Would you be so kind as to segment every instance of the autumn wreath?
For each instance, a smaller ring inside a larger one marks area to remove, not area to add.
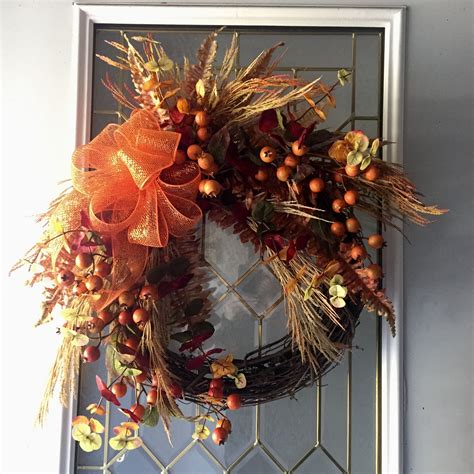
[[[33,274],[30,283],[44,282],[45,296],[40,324],[53,318],[53,309],[60,307],[62,342],[39,414],[44,418],[53,389],[59,385],[61,401],[66,405],[75,388],[80,362],[94,363],[103,352],[112,383],[107,384],[97,375],[98,399],[87,408],[95,418],[82,415],[73,419],[73,436],[87,452],[100,448],[103,427],[97,417],[104,414],[104,400],[116,405],[130,420],[115,428],[116,436],[109,441],[114,450],[140,447],[139,424],[156,424],[159,416],[168,432],[170,417],[183,417],[175,400],[188,399],[202,406],[202,415],[189,419],[196,423],[195,438],[203,439],[211,433],[206,424],[218,418],[212,436],[217,445],[224,443],[232,429],[224,411],[288,396],[319,378],[350,346],[363,306],[385,318],[395,334],[395,317],[392,305],[381,288],[382,268],[374,262],[367,248],[377,250],[385,246],[382,234],[365,235],[355,212],[369,213],[384,225],[396,225],[396,221],[405,217],[418,224],[428,223],[422,214],[440,214],[444,211],[423,204],[401,168],[378,158],[385,141],[368,138],[360,129],[344,133],[325,129],[322,125],[334,102],[333,91],[350,80],[351,72],[340,70],[337,83],[327,87],[317,78],[313,82],[274,73],[273,54],[280,44],[263,52],[247,67],[236,70],[237,42],[235,36],[219,68],[215,67],[217,32],[207,38],[198,51],[196,64],[176,64],[152,37],[124,38],[126,45],[110,43],[120,51],[116,59],[101,57],[110,65],[130,72],[134,90],[121,88],[106,78],[104,83],[119,103],[133,111],[122,125],[109,125],[95,138],[72,155],[71,189],[60,195],[43,217],[47,225],[44,237],[17,266],[28,263]],[[210,305],[195,229],[204,214],[224,228],[232,226],[242,241],[251,243],[283,287],[288,321],[288,335],[240,358],[212,345],[213,325],[208,321]],[[128,391],[134,391],[136,404],[122,407],[121,400]],[[179,341],[179,352],[170,351],[170,340]]]

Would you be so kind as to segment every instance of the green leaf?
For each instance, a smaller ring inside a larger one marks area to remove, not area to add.
[[[159,414],[156,406],[147,406],[145,413],[143,417],[142,422],[144,425],[152,427],[157,425],[159,421]]]
[[[352,73],[343,68],[339,70],[338,69],[337,76],[338,80],[341,86],[344,86],[348,81],[349,83],[349,79]]]
[[[195,430],[192,436],[193,440],[204,440],[208,438],[210,434],[210,431],[205,425],[197,423],[195,427]]]
[[[185,316],[190,317],[199,314],[199,313],[202,309],[204,305],[204,300],[200,298],[195,298],[187,304],[184,310]]]
[[[252,213],[252,217],[258,222],[269,222],[273,216],[274,210],[274,205],[267,201],[259,201],[253,206]]]
[[[334,275],[330,281],[330,286],[337,285],[342,285],[344,281],[344,280],[342,276],[343,275],[338,274]]]
[[[311,285],[310,285],[305,289],[304,296],[304,301],[306,301],[310,299],[312,295],[313,291],[313,289]]]
[[[332,305],[333,306],[337,308],[342,308],[346,306],[346,303],[344,299],[340,297],[334,296],[330,298],[330,302]]]
[[[192,339],[192,334],[190,330],[178,333],[176,333],[171,335],[170,338],[177,341],[181,343],[184,343]]]
[[[278,109],[277,108],[276,112],[278,124],[279,128],[280,128],[283,130],[285,130],[284,118],[281,111]]]
[[[329,294],[334,297],[345,298],[347,295],[347,288],[340,285],[334,285],[329,288]]]
[[[228,129],[225,125],[215,133],[214,133],[209,141],[207,151],[213,156],[216,163],[221,164],[225,161],[225,157],[227,153],[228,148],[230,144],[230,134]]]
[[[160,68],[157,62],[153,60],[151,60],[144,64],[145,69],[150,72],[155,72],[159,71]]]
[[[174,65],[174,63],[169,57],[165,56],[164,56],[160,58],[158,62],[158,66],[159,70],[164,71],[168,71],[172,69]]]
[[[122,449],[126,448],[127,442],[125,439],[117,437],[114,437],[109,440],[109,444],[111,448],[117,451],[121,451]]]
[[[80,424],[75,425],[72,430],[72,438],[77,441],[81,441],[86,438],[91,434],[91,429],[88,424],[82,423],[78,423]]]
[[[363,158],[363,159],[360,166],[360,170],[364,170],[370,166],[372,159],[373,158],[369,155],[368,155]]]
[[[347,164],[351,166],[355,166],[359,165],[362,161],[364,157],[364,155],[360,152],[356,151],[352,151],[348,154],[347,159]]]
[[[118,357],[115,357],[114,362],[114,370],[115,370],[117,374],[122,374],[125,376],[132,376],[134,377],[142,373],[142,370],[138,369],[139,368],[130,367],[122,362]]]
[[[182,256],[172,260],[169,264],[168,271],[171,276],[176,277],[180,276],[186,272],[190,265],[189,261],[186,257]]]
[[[101,448],[102,444],[102,438],[96,433],[91,433],[89,436],[79,442],[80,448],[86,452],[90,452],[95,451]]]

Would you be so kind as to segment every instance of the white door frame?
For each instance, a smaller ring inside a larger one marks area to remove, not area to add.
[[[73,58],[73,85],[75,105],[75,146],[88,142],[90,130],[94,24],[181,25],[208,25],[310,27],[349,27],[380,28],[384,30],[383,101],[383,138],[396,143],[384,150],[384,158],[391,162],[401,164],[403,147],[403,113],[404,41],[405,7],[384,8],[355,7],[321,7],[306,5],[284,5],[276,1],[274,5],[260,6],[253,5],[225,6],[214,5],[198,6],[149,5],[74,5]],[[393,301],[397,317],[397,338],[392,338],[386,324],[383,325],[381,343],[381,457],[383,473],[403,473],[403,271],[403,237],[397,232],[389,228],[384,234],[389,246],[384,251],[385,279],[388,295]],[[74,446],[70,433],[70,421],[76,408],[72,402],[70,407],[64,411],[62,428],[61,473],[74,473]]]

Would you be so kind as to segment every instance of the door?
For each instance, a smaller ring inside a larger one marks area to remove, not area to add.
[[[380,472],[380,318],[365,312],[361,316],[353,350],[347,354],[342,363],[323,378],[318,385],[298,392],[294,399],[279,400],[257,407],[245,408],[230,416],[233,426],[233,434],[223,448],[215,446],[210,439],[203,442],[192,440],[193,424],[179,419],[172,424],[172,447],[168,442],[162,427],[140,429],[144,447],[127,453],[112,451],[108,445],[112,427],[123,421],[118,412],[107,408],[103,449],[89,454],[79,449],[76,454],[76,472],[126,474],[139,473],[208,474],[225,472],[255,474],[288,472],[301,473],[331,473],[342,472],[363,473]],[[342,68],[353,72],[353,81],[336,92],[337,107],[328,114],[327,127],[343,130],[362,129],[368,136],[380,136],[382,128],[382,77],[384,34],[379,29],[269,28],[228,27],[220,35],[219,55],[221,59],[233,31],[238,31],[240,48],[239,63],[244,66],[263,49],[283,40],[287,49],[278,70],[305,78],[321,77],[324,83],[336,81],[337,71]],[[280,287],[268,268],[260,262],[252,247],[244,245],[230,230],[224,230],[207,220],[200,229],[202,240],[202,259],[206,262],[213,305],[211,321],[217,329],[213,339],[217,345],[237,355],[242,355],[285,334],[286,324]],[[121,30],[130,37],[151,32],[163,45],[171,58],[193,57],[200,43],[214,27],[137,27],[96,25],[94,36],[95,53],[113,57],[114,51],[105,41],[122,41]],[[107,74],[118,84],[128,80],[124,72],[111,69],[96,58],[93,71],[92,138],[109,122],[121,123],[127,112],[117,105],[100,81]],[[87,404],[96,397],[95,375],[98,368],[85,365],[81,373],[78,413],[83,413]],[[183,402],[180,407],[187,416],[197,413],[194,405]],[[370,222],[375,231],[378,223]],[[104,366],[101,376],[106,377]]]

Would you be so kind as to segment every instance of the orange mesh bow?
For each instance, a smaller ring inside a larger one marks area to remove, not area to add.
[[[194,163],[187,162],[182,165],[173,164],[180,137],[179,133],[160,130],[159,123],[151,112],[142,110],[136,112],[122,125],[109,125],[90,143],[77,149],[72,158],[72,182],[75,189],[89,198],[89,215],[94,230],[114,235],[127,229],[128,240],[133,243],[151,247],[163,247],[167,245],[170,234],[178,237],[195,227],[202,216],[201,210],[194,201],[197,193],[200,179],[199,167]]]

